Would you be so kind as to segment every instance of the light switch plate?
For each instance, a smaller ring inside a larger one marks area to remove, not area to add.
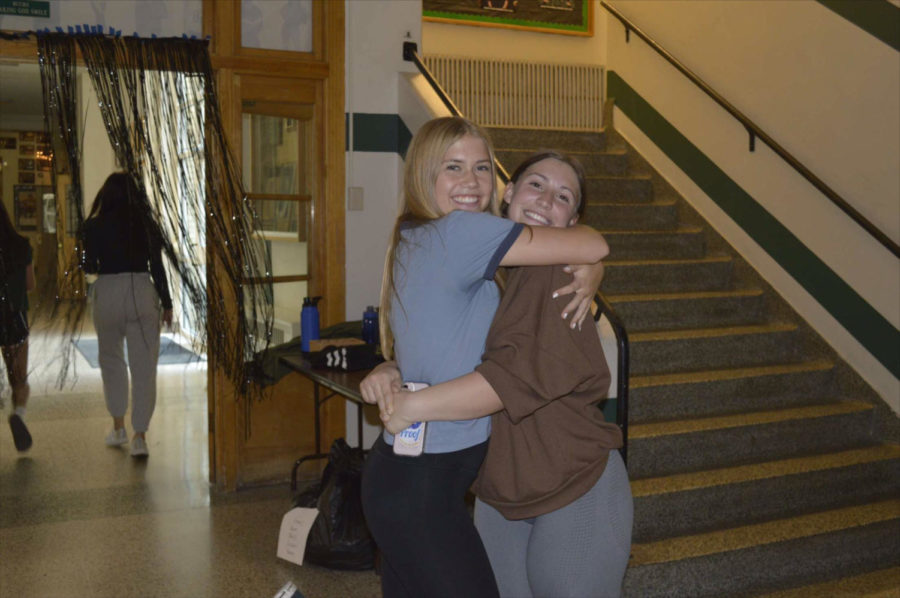
[[[348,198],[347,211],[363,211],[364,207],[363,196],[363,187],[348,187]]]

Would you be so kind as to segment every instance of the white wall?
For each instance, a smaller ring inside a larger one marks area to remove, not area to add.
[[[402,43],[407,40],[419,43],[421,35],[421,2],[371,2],[367,0],[346,0],[346,109],[349,116],[350,149],[347,153],[347,187],[362,187],[363,209],[346,211],[346,317],[350,320],[361,319],[365,306],[379,303],[383,261],[390,232],[397,214],[402,159],[398,154],[387,152],[357,152],[352,150],[354,134],[352,126],[354,113],[398,114],[398,82],[400,73],[416,70],[413,65],[402,60]]]
[[[900,237],[900,55],[893,49],[813,0],[786,2],[762,0],[721,2],[672,0],[612,0],[612,4],[758,124],[895,241]],[[895,327],[900,326],[900,262],[758,141],[756,153],[747,152],[748,137],[741,126],[635,37],[626,45],[621,23],[609,16],[608,69],[615,71],[684,135],[785,226]],[[615,125],[855,369],[899,412],[900,382],[680,171],[617,109]]]
[[[459,24],[428,22],[422,23],[422,53],[487,59],[567,64],[604,64],[606,60],[605,20],[598,0],[592,0],[594,35],[589,37]]]

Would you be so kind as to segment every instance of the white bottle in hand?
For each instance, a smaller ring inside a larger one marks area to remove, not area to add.
[[[393,450],[394,454],[408,456],[418,456],[423,453],[426,427],[426,422],[416,422],[394,436]],[[417,391],[427,387],[429,384],[414,382],[405,382],[402,387],[404,390],[413,391]]]

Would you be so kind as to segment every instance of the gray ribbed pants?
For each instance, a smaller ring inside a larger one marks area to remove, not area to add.
[[[622,584],[630,553],[633,516],[633,504],[627,472],[618,451],[611,451],[605,471],[594,487],[581,497],[565,507],[534,518],[522,520],[507,520],[494,508],[476,499],[475,523],[487,551],[502,598],[601,598],[621,596]]]
[[[160,338],[160,300],[148,273],[119,273],[99,276],[92,288],[93,308],[93,319],[98,338],[99,361],[106,403],[110,416],[123,418],[128,408],[129,370],[131,374],[132,408],[131,420],[134,433],[146,432],[155,407],[156,395],[156,375]],[[123,357],[127,338],[128,362]]]

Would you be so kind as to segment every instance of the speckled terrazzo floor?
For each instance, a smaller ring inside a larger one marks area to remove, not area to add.
[[[5,421],[11,408],[7,389],[0,424],[0,598],[58,597],[90,598],[165,597],[271,597],[288,581],[293,581],[306,598],[359,598],[381,596],[375,572],[338,572],[314,566],[297,566],[275,557],[277,535],[282,515],[291,507],[286,485],[222,495],[209,488],[205,365],[168,365],[159,367],[157,407],[147,437],[151,456],[144,462],[132,459],[126,450],[105,447],[103,439],[111,424],[103,402],[100,374],[77,355],[77,383],[59,392],[52,385],[56,371],[40,367],[41,354],[52,354],[35,339],[32,348],[32,395],[25,418],[35,441],[31,451],[17,454]]]

